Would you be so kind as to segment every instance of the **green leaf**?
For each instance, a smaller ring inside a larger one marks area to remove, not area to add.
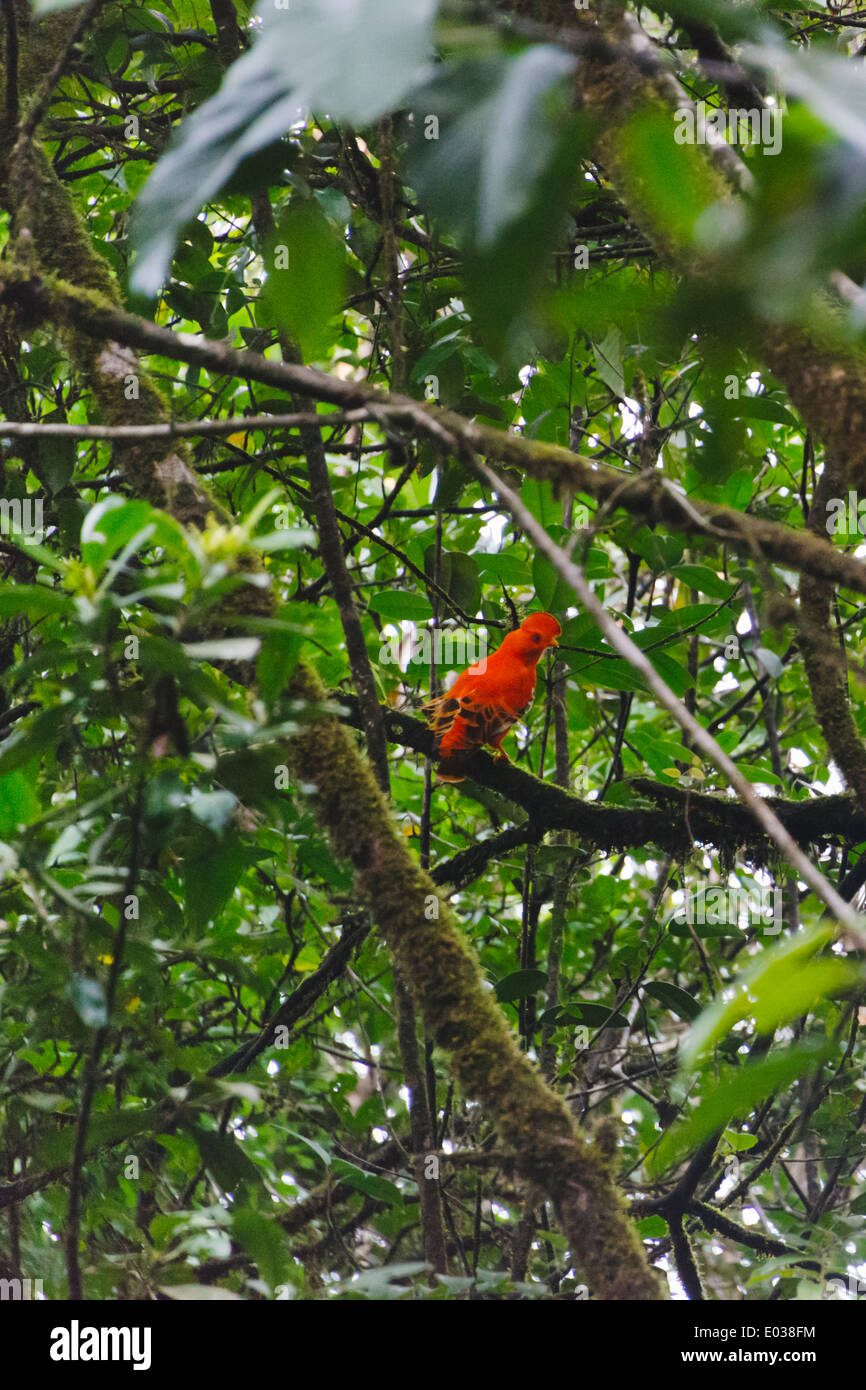
[[[733,983],[733,998],[720,997],[704,1012],[693,1026],[682,1049],[681,1064],[684,1071],[692,1069],[700,1056],[726,1037],[735,1024],[745,1018],[753,1018],[757,1032],[767,1034],[789,1020],[809,1011],[824,997],[833,996],[852,988],[862,979],[862,970],[854,962],[834,956],[816,959],[816,953],[833,938],[830,928],[823,926],[807,931],[800,931],[761,953]]]
[[[746,1133],[739,1131],[730,1129],[726,1129],[723,1136],[725,1140],[735,1152],[746,1152],[755,1146],[758,1141],[757,1135]]]
[[[4,618],[23,612],[36,616],[72,609],[72,597],[65,591],[35,584],[17,584],[0,593],[0,618]]]
[[[190,847],[186,857],[184,878],[188,916],[191,927],[197,931],[203,930],[209,921],[216,919],[233,891],[245,866],[244,850],[234,838],[218,839],[206,832],[194,847]]]
[[[359,1294],[363,1296],[371,1295],[377,1298],[401,1298],[409,1292],[408,1288],[394,1285],[393,1281],[409,1279],[419,1274],[427,1272],[431,1267],[425,1262],[414,1261],[386,1265],[367,1270],[336,1286],[333,1292],[339,1295]]]
[[[287,10],[265,7],[260,31],[252,47],[231,65],[218,92],[185,120],[139,196],[133,216],[132,241],[137,254],[131,277],[132,291],[153,298],[166,278],[179,231],[225,184],[246,158],[264,149],[302,121],[311,110],[362,128],[400,105],[429,51],[433,0],[362,0],[352,5],[322,5],[316,0],[293,0]]]
[[[86,1144],[87,1151],[144,1133],[151,1132],[160,1118],[164,1119],[164,1111],[154,1106],[149,1108],[112,1110],[94,1114],[88,1126]],[[63,1128],[59,1133],[47,1134],[38,1150],[37,1157],[40,1162],[50,1166],[67,1164],[72,1158],[75,1141],[75,1127]]]
[[[574,602],[574,592],[571,585],[563,579],[547,557],[537,550],[532,561],[532,576],[537,599],[543,610],[552,613],[562,612],[565,608]],[[562,525],[552,525],[547,528],[550,538],[557,543],[564,541],[568,534]]]
[[[775,774],[769,765],[749,765],[738,763],[738,770],[747,781],[755,784],[784,785],[783,780]]]
[[[547,980],[546,972],[536,969],[523,969],[511,973],[500,980],[496,986],[496,995],[500,1002],[511,1002],[534,994],[545,987]]]
[[[487,582],[496,584],[500,582],[510,585],[524,585],[528,583],[530,575],[528,562],[510,550],[493,554],[475,552],[473,557],[480,575]]]
[[[433,608],[428,598],[424,595],[409,591],[386,590],[370,599],[369,604],[370,608],[386,621],[405,621],[422,622],[433,617]]]
[[[752,649],[755,656],[769,676],[777,680],[783,675],[784,671],[783,663],[775,652],[762,646]]]
[[[679,698],[684,698],[687,689],[695,683],[686,667],[665,651],[653,650],[648,655],[652,665],[658,674]]]
[[[616,1009],[602,1004],[587,1002],[570,1002],[564,1011],[566,1016],[572,1019],[575,1023],[595,1028],[607,1027],[612,1028],[625,1028],[629,1026],[629,1019]]]
[[[540,302],[546,258],[563,231],[575,178],[578,135],[586,121],[570,112],[568,90],[574,59],[553,45],[535,44],[519,53],[443,64],[427,87],[414,96],[409,134],[409,178],[423,206],[459,240],[465,252],[465,269],[471,292],[474,324],[492,351],[514,363],[531,346],[527,332],[534,299]]]
[[[190,1127],[189,1131],[194,1137],[203,1163],[223,1190],[229,1192],[246,1189],[250,1185],[260,1185],[261,1175],[256,1166],[247,1155],[238,1141],[230,1134],[207,1130],[198,1126]]]
[[[617,397],[622,397],[625,393],[622,358],[623,354],[623,333],[618,327],[612,326],[601,343],[593,343],[592,349],[598,375]]]
[[[345,248],[334,226],[324,215],[316,201],[296,199],[280,217],[265,253],[267,276],[261,298],[263,313],[256,320],[274,325],[298,345],[305,360],[315,360],[324,356],[329,338],[329,323],[340,308],[345,294],[346,266]],[[276,532],[274,537],[287,536],[285,532]]]
[[[235,1238],[253,1259],[262,1277],[273,1290],[282,1279],[288,1256],[284,1236],[274,1217],[270,1218],[243,1205],[232,1212],[232,1231]]]
[[[578,659],[586,665],[572,667],[575,678],[583,685],[590,687],[598,686],[613,690],[630,692],[645,691],[646,687],[642,677],[625,661],[614,657],[588,660],[584,655]],[[568,652],[562,654],[568,659]]]
[[[0,777],[0,837],[7,839],[14,835],[19,825],[26,825],[39,814],[41,808],[39,800],[29,778],[19,771],[14,771]]]
[[[164,546],[172,555],[185,550],[185,540],[182,528],[170,517],[156,510],[144,501],[127,499],[111,494],[90,508],[82,524],[80,535],[82,561],[91,567],[97,575],[101,574],[112,556],[138,538],[138,548],[145,544]]]
[[[848,62],[844,56],[819,48],[798,51],[768,29],[764,42],[747,45],[744,51],[747,58],[768,68],[773,74],[773,79],[802,100],[845,141],[862,151],[866,150],[866,82],[862,69]]]
[[[282,550],[297,549],[313,544],[316,539],[316,533],[309,528],[296,527],[276,530],[260,536],[254,536],[249,543],[251,547],[264,553],[274,553]]]
[[[78,707],[77,702],[71,701],[37,712],[19,726],[11,736],[0,745],[0,776],[21,768],[39,757],[43,758],[55,748],[64,728],[74,716]]]
[[[690,564],[682,564],[673,567],[671,573],[679,582],[713,598],[728,599],[734,591],[735,585],[721,577],[713,570],[705,566]]]
[[[52,496],[63,490],[73,476],[76,460],[76,445],[73,439],[54,436],[40,436],[37,442],[39,458],[38,471],[45,484]]]
[[[531,207],[534,187],[553,156],[557,136],[545,116],[545,104],[553,89],[563,85],[573,69],[573,59],[554,46],[536,45],[513,57],[495,57],[446,67],[423,94],[424,109],[416,105],[410,176],[421,198],[462,235],[465,243],[481,251],[488,249]],[[426,112],[435,112],[441,125],[437,139],[430,139],[424,119]]]
[[[229,823],[237,805],[237,800],[231,792],[224,790],[216,790],[212,792],[203,792],[195,788],[190,795],[189,806],[195,818],[216,834],[221,833]]]
[[[65,10],[73,8],[82,4],[84,0],[33,0],[33,9],[35,14],[39,16],[58,13]]]
[[[661,1216],[653,1215],[636,1222],[636,1228],[642,1239],[660,1239],[666,1237],[669,1229],[668,1224]]]
[[[393,1207],[403,1206],[403,1195],[395,1184],[375,1174],[370,1173],[344,1160],[335,1158],[331,1166],[334,1176],[349,1186]]]
[[[257,656],[261,646],[261,639],[257,637],[240,637],[226,638],[183,644],[183,650],[187,655],[195,660],[211,662],[218,661],[248,661]]]
[[[797,1045],[775,1055],[734,1070],[726,1069],[718,1079],[713,1079],[711,1091],[689,1115],[684,1122],[665,1133],[658,1145],[647,1157],[647,1166],[652,1176],[657,1177],[670,1165],[692,1152],[711,1134],[726,1127],[732,1118],[745,1116],[770,1095],[812,1071],[833,1054],[833,1043],[825,1043],[819,1046]]]
[[[257,665],[257,677],[262,696],[266,703],[272,704],[286,687],[299,658],[304,639],[300,633],[286,631],[273,631],[266,638],[259,653]]]
[[[479,580],[477,563],[474,557],[458,551],[443,551],[440,555],[439,584],[460,608],[470,616],[474,616],[481,600],[481,588]],[[424,560],[425,572],[430,579],[434,579],[436,548],[434,544],[425,549]]]
[[[330,1167],[332,1161],[330,1153],[320,1144],[316,1141],[292,1129],[287,1129],[287,1133],[299,1140],[313,1151],[322,1161],[326,1167]]]
[[[780,400],[767,395],[751,395],[747,394],[730,403],[730,411],[732,418],[754,418],[797,427],[797,421],[789,409],[784,406]]]
[[[660,1003],[679,1017],[689,1021],[694,1019],[701,1013],[701,1007],[698,1001],[687,991],[668,982],[660,981],[648,983],[644,988],[644,993]]]

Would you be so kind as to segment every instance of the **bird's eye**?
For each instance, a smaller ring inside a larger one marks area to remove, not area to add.
[[[541,642],[541,635],[538,633],[534,633],[532,639],[536,643]]]

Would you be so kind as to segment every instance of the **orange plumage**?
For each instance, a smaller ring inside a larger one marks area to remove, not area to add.
[[[496,652],[463,671],[447,692],[425,705],[429,726],[434,730],[434,757],[438,759],[437,782],[458,782],[464,780],[465,757],[486,743],[493,748],[497,757],[508,760],[508,756],[502,748],[502,740],[533,702],[536,684],[537,664],[544,651],[557,644],[562,628],[551,614],[539,612],[530,615],[518,629],[508,634]]]

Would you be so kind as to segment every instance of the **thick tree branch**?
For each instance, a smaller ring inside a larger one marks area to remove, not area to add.
[[[830,630],[833,590],[830,582],[811,579],[800,585],[800,603],[803,620],[800,625],[800,643],[814,708],[828,749],[861,808],[866,810],[866,750],[860,737],[849,705],[848,676],[844,646],[832,638]],[[834,455],[828,452],[824,472],[819,480],[807,524],[813,534],[822,528],[826,514],[826,501],[842,487],[841,469]]]
[[[638,800],[652,800],[654,807],[615,807],[581,798],[512,764],[497,760],[482,749],[466,761],[471,780],[461,785],[470,795],[472,780],[527,811],[529,819],[492,840],[482,841],[437,867],[434,876],[438,883],[462,883],[465,875],[480,871],[496,852],[506,853],[519,844],[541,839],[550,830],[572,830],[588,845],[607,853],[649,844],[672,855],[687,852],[695,843],[710,845],[729,853],[740,849],[758,865],[766,864],[775,852],[773,840],[756,829],[751,812],[737,800],[637,778],[629,780]],[[866,818],[849,795],[836,795],[795,802],[770,796],[763,801],[802,847],[837,842],[854,845],[866,840]],[[425,724],[407,714],[383,708],[387,738],[427,757],[432,753],[432,736]],[[351,696],[338,696],[348,711],[345,721],[359,728],[359,716]]]
[[[328,718],[304,727],[291,741],[291,758],[299,779],[316,784],[316,808],[338,855],[354,864],[359,892],[368,901],[435,1043],[450,1053],[452,1071],[468,1096],[482,1103],[524,1179],[539,1186],[557,1206],[576,1261],[585,1269],[593,1294],[603,1300],[654,1300],[661,1297],[658,1279],[649,1269],[614,1179],[613,1157],[576,1134],[567,1106],[546,1084],[524,1054],[482,981],[477,959],[456,929],[450,914],[396,831],[369,768],[360,760],[347,732],[336,719]],[[298,667],[290,687],[294,697],[318,703],[326,694],[318,678],[304,665]]]
[[[623,509],[646,523],[688,534],[707,537],[751,558],[762,558],[866,594],[866,563],[833,547],[827,539],[723,507],[691,499],[656,471],[633,476],[557,446],[507,433],[409,398],[388,395],[362,383],[335,378],[309,367],[272,361],[254,352],[240,350],[188,334],[175,333],[115,308],[98,294],[85,294],[69,283],[48,278],[38,280],[6,267],[0,279],[0,303],[16,304],[29,321],[54,320],[99,341],[106,339],[143,353],[153,353],[200,366],[211,372],[257,381],[277,389],[328,402],[349,410],[367,408],[387,431],[410,432],[431,439],[447,452],[461,453],[464,448],[605,504],[610,510]]]

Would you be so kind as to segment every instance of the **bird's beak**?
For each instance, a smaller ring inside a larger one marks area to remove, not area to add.
[[[551,640],[551,644],[549,644],[553,647],[558,647],[559,645],[559,641],[555,638]]]

